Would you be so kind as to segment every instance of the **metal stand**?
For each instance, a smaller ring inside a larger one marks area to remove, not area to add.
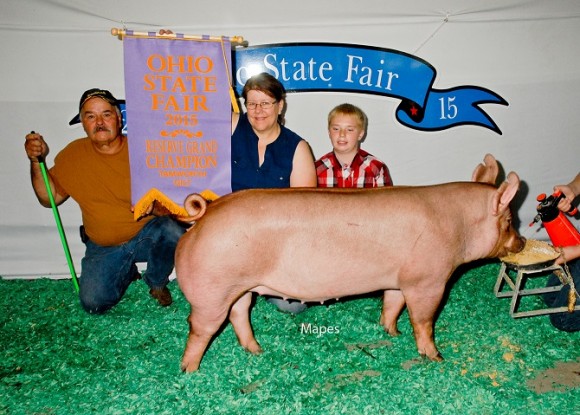
[[[552,308],[548,307],[526,311],[518,311],[521,297],[532,295],[539,295],[551,292],[560,291],[565,284],[570,284],[569,277],[560,265],[551,265],[539,268],[535,267],[518,267],[502,262],[498,277],[494,289],[495,296],[499,298],[511,297],[510,314],[513,318],[527,317],[557,313],[562,312],[569,312],[568,307],[556,307]],[[530,277],[547,277],[552,273],[559,273],[562,284],[556,286],[550,287],[535,288],[525,289],[526,280]],[[580,305],[575,305],[574,310],[580,310]],[[501,291],[507,285],[511,290]],[[513,278],[513,273],[517,274],[514,282]]]

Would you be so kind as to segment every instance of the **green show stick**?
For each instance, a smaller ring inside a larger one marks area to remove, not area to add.
[[[78,278],[75,270],[67,240],[57,206],[52,193],[45,163],[43,158],[41,155],[38,159],[42,175],[46,188],[55,220],[65,254],[73,282],[74,287],[77,293],[79,292]],[[34,130],[30,133],[34,134]]]

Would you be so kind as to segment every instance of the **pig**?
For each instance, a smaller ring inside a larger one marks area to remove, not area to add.
[[[509,205],[518,190],[520,179],[513,171],[498,188],[495,183],[499,168],[494,157],[489,153],[473,172],[471,182],[456,182],[425,186],[389,187],[366,189],[293,188],[287,189],[252,189],[225,195],[208,204],[197,194],[189,195],[184,204],[194,223],[179,241],[176,251],[175,267],[178,284],[191,306],[188,337],[181,364],[183,372],[197,371],[210,341],[228,317],[241,346],[253,354],[263,351],[254,336],[250,321],[252,293],[311,302],[317,302],[380,291],[384,292],[380,323],[389,335],[398,335],[397,320],[406,304],[418,352],[422,356],[434,361],[443,360],[434,342],[434,320],[452,273],[459,265],[479,259],[500,257],[523,249],[525,241],[512,226],[512,216]]]

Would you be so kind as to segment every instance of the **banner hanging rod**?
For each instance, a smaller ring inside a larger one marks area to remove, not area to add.
[[[121,40],[123,36],[148,37],[153,37],[174,39],[195,40],[220,41],[227,39],[234,45],[246,47],[248,46],[248,42],[241,36],[226,37],[222,36],[186,35],[188,34],[168,33],[160,34],[156,32],[140,32],[116,28],[111,28],[111,34],[120,38]]]

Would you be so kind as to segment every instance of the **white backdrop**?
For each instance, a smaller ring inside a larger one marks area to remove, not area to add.
[[[514,169],[523,181],[515,211],[521,222],[520,230],[527,236],[545,238],[545,232],[531,233],[528,224],[535,214],[536,194],[551,193],[554,184],[566,183],[579,172],[580,120],[576,102],[580,96],[580,0],[419,0],[411,1],[363,0],[348,2],[329,0],[278,2],[224,0],[204,3],[198,1],[106,0],[2,0],[0,7],[1,92],[0,97],[0,121],[3,144],[0,167],[0,210],[0,276],[68,275],[68,269],[51,210],[40,207],[29,184],[29,164],[23,149],[24,135],[32,129],[43,134],[51,149],[47,161],[50,166],[56,153],[70,141],[83,135],[82,127],[68,127],[67,123],[76,113],[80,93],[93,86],[108,89],[119,98],[124,98],[122,42],[110,34],[111,27],[156,31],[163,27],[186,34],[242,35],[252,46],[273,43],[307,42],[351,43],[398,50],[426,60],[438,71],[433,87],[440,89],[473,84],[491,90],[507,100],[509,106],[490,104],[481,105],[503,132],[502,136],[482,127],[462,126],[438,132],[418,132],[398,124],[393,116],[399,101],[391,98],[347,93],[298,93],[288,96],[287,126],[309,141],[317,158],[331,149],[326,130],[326,115],[334,105],[348,101],[360,106],[369,116],[368,138],[362,147],[387,162],[395,184],[414,185],[469,179],[474,166],[489,152],[496,156],[506,173]],[[83,250],[78,234],[80,216],[76,202],[70,201],[59,207],[78,273]]]

